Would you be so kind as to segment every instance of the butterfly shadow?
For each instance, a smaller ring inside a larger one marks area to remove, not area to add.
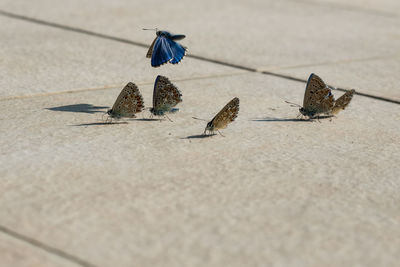
[[[209,138],[218,134],[201,134],[199,135],[193,135],[182,138],[180,139],[200,139]]]
[[[330,119],[334,116],[321,116],[310,119],[308,118],[279,118],[269,117],[261,118],[251,119],[251,121],[264,122],[312,122],[313,120],[317,120],[330,118]]]
[[[252,119],[249,121],[266,122],[304,122],[309,121],[308,119],[298,118],[278,118],[270,117],[266,117],[264,118],[260,118]]]
[[[97,106],[90,104],[76,104],[72,105],[67,105],[55,107],[46,108],[47,110],[65,112],[71,112],[84,113],[88,113],[90,114],[104,112],[104,109],[109,108],[106,106]]]
[[[161,121],[163,120],[152,118],[134,118],[129,120],[136,121]]]
[[[128,124],[128,122],[124,121],[126,122],[102,122],[88,123],[72,125],[69,126],[80,126],[78,127],[83,126],[103,126],[108,125],[106,126],[121,124]]]

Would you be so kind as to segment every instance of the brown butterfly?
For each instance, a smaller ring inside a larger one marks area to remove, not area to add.
[[[141,112],[144,108],[144,103],[143,98],[137,86],[133,82],[129,82],[122,90],[115,102],[112,108],[107,111],[107,114],[112,118],[118,119],[122,117],[136,117],[135,114]]]
[[[226,104],[218,114],[209,122],[208,122],[204,132],[206,135],[208,130],[212,135],[216,129],[216,131],[217,131],[223,136],[219,131],[219,129],[223,129],[227,127],[227,126],[230,122],[234,121],[238,114],[239,108],[239,98],[235,97],[230,102]]]
[[[299,111],[302,115],[312,119],[322,114],[330,116],[335,114],[347,106],[351,100],[355,90],[351,90],[346,92],[342,97],[335,101],[333,94],[331,93],[331,89],[326,85],[320,77],[313,73],[309,76],[307,83],[302,107],[296,104],[295,105],[300,107]],[[288,103],[293,104],[293,103],[288,102]]]
[[[170,112],[174,112],[178,110],[174,108],[178,103],[182,102],[181,94],[177,87],[170,82],[168,78],[164,76],[158,75],[155,81],[153,93],[153,106],[150,110],[151,114],[158,116],[162,116],[166,114],[164,113]]]
[[[352,99],[353,96],[356,90],[352,89],[348,91],[345,94],[338,98],[335,102],[335,104],[330,113],[330,114],[334,115],[338,113],[340,111],[345,109]]]

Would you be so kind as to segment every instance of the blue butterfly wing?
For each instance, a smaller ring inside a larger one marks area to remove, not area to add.
[[[167,38],[163,37],[158,37],[154,45],[151,61],[151,64],[153,67],[157,67],[163,64],[168,62],[173,58],[173,54],[170,47],[169,41]]]
[[[184,39],[185,37],[186,36],[181,34],[177,34],[175,35],[171,35],[171,39],[175,41]]]
[[[172,40],[168,39],[169,45],[173,55],[173,58],[170,63],[175,64],[179,63],[185,55],[185,50],[186,50],[183,46],[178,43],[177,43]]]

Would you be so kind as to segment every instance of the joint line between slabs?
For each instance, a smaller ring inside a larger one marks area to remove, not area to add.
[[[37,248],[39,248],[49,253],[60,257],[76,264],[83,267],[96,267],[95,265],[77,257],[73,255],[67,253],[61,250],[54,247],[52,247],[46,244],[27,236],[23,235],[5,227],[1,225],[0,226],[0,232],[19,240],[29,244]]]
[[[56,23],[38,19],[33,18],[1,10],[0,9],[0,15],[12,18],[26,21],[47,26],[88,35],[110,40],[133,45],[146,48],[150,45],[138,42],[123,38],[117,37],[112,36],[91,31],[79,28]],[[192,54],[188,54],[187,57],[193,58],[199,60],[216,64],[230,67],[247,71],[253,72],[285,79],[300,82],[305,83],[308,81],[306,80],[287,75],[277,73],[269,71],[260,71],[255,68],[244,66],[222,61],[201,56]],[[354,94],[378,100],[396,104],[400,104],[400,101],[384,97],[382,97],[356,91]],[[346,89],[340,88],[335,89],[342,91],[346,91]]]
[[[121,82],[120,84],[107,85],[98,87],[94,87],[74,89],[67,90],[54,92],[39,93],[35,94],[25,95],[19,95],[0,97],[0,101],[5,101],[18,99],[22,99],[38,97],[44,97],[56,95],[77,93],[93,91],[100,90],[104,90],[122,87],[126,85]],[[229,76],[236,76],[241,75],[248,74],[248,72],[228,72],[230,73],[225,73],[214,75],[207,75],[194,77],[182,78],[173,79],[174,82],[179,81],[186,81],[206,79],[215,78],[219,78]],[[134,84],[136,84],[139,86],[152,84],[155,82],[138,82]]]

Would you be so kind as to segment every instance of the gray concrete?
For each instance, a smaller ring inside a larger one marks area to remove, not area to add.
[[[3,233],[0,233],[0,266],[24,266],[35,267],[39,266],[48,267],[54,267],[58,266],[63,267],[75,267],[79,265],[53,254],[34,247],[13,237]]]
[[[266,1],[226,1],[203,1],[199,2],[185,1],[175,5],[165,1],[152,1],[134,2],[126,0],[114,1],[88,1],[84,4],[80,1],[73,0],[64,5],[54,1],[21,2],[10,0],[2,0],[1,9],[22,14],[36,18],[150,44],[154,37],[154,33],[140,30],[144,27],[159,27],[185,33],[188,37],[183,43],[189,47],[189,53],[258,69],[280,69],[279,70],[307,65],[311,67],[341,62],[361,62],[370,67],[361,75],[353,77],[352,83],[359,91],[372,94],[377,92],[364,84],[374,84],[376,74],[382,70],[374,68],[375,61],[379,59],[385,64],[391,64],[390,59],[399,56],[400,39],[399,4],[394,0],[386,0],[385,4],[359,1],[349,4],[342,0]],[[124,57],[125,61],[131,57],[136,58],[129,63],[143,69],[141,53],[122,54],[118,57]],[[87,47],[110,50],[105,47],[87,43]],[[107,58],[94,62],[99,68]],[[84,52],[88,49],[78,48]],[[128,51],[135,51],[130,47]],[[393,91],[398,91],[394,86]],[[91,61],[85,60],[86,64]]]
[[[266,69],[261,68],[258,70],[270,71],[288,75],[292,77],[303,79],[307,78],[310,73],[313,72],[317,73],[323,78],[325,82],[333,86],[340,87],[345,86],[346,89],[351,89],[353,88],[360,92],[374,95],[400,101],[400,81],[397,77],[400,72],[400,55],[386,58],[381,58],[348,62],[346,61],[332,62],[313,66],[307,65],[281,69],[277,68]]]
[[[0,98],[7,98],[68,91],[95,89],[99,88],[121,86],[132,80],[136,82],[153,83],[156,75],[162,74],[180,79],[209,77],[241,72],[239,70],[226,67],[219,67],[196,60],[184,60],[173,68],[162,68],[155,69],[150,66],[149,59],[145,58],[148,49],[98,38],[68,31],[64,31],[50,27],[13,19],[1,16],[0,23],[7,26],[0,29],[2,38],[0,54],[2,59],[0,70],[3,78],[0,82],[1,89]]]
[[[296,121],[298,110],[286,104],[285,100],[301,104],[306,84],[288,79],[245,71],[187,57],[181,64],[152,69],[144,48],[0,15],[1,31],[6,38],[1,44],[1,66],[0,163],[0,266],[316,266],[397,266],[400,258],[400,166],[400,105],[356,95],[349,107],[335,118],[312,122]],[[159,26],[185,33],[188,37],[182,41],[193,54],[304,79],[314,71],[330,84],[400,101],[398,73],[400,67],[398,51],[399,18],[395,1],[386,1],[383,6],[364,6],[359,0],[349,5],[339,0],[313,1],[249,2],[187,3],[182,7],[165,2],[99,1],[82,4],[71,0],[66,7],[52,1],[21,2],[2,0],[0,9],[28,16],[150,44],[155,33],[140,31],[141,27]],[[137,82],[147,107],[151,106],[153,80],[158,73],[171,78],[184,94],[179,113],[169,115],[173,121],[148,121],[150,114],[146,110],[135,120],[123,120],[116,124],[104,124],[102,117],[127,81]],[[192,119],[193,116],[209,120],[234,96],[241,98],[239,117],[219,135],[200,139],[206,122]],[[150,7],[159,4],[159,10]],[[334,91],[336,97],[343,93]]]

